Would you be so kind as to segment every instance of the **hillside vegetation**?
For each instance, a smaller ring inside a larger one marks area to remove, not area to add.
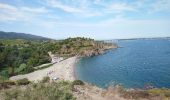
[[[37,83],[34,83],[27,81],[29,80],[23,79],[16,81],[18,82],[9,81],[3,82],[7,84],[5,86],[0,80],[0,99],[3,100],[169,100],[170,98],[170,90],[165,88],[159,89],[148,89],[150,90],[132,89],[128,90],[120,86],[110,87],[107,89],[102,89],[98,87],[85,83],[79,80],[72,81],[74,82],[59,80],[61,81],[54,81],[50,82],[48,77],[43,77],[45,78]]]
[[[26,85],[14,85],[16,86],[10,89],[0,90],[0,99],[3,100],[73,100],[77,99],[73,96],[72,90],[72,86],[73,87],[71,82],[63,81],[48,83],[50,82],[46,83],[43,83],[43,81],[38,83],[33,83]]]
[[[68,57],[75,56],[91,56],[100,54],[104,53],[105,50],[116,47],[116,45],[106,43],[99,41],[95,41],[92,39],[86,38],[82,38],[79,37],[75,38],[70,38],[63,40],[58,41],[54,40],[42,41],[18,39],[1,39],[0,42],[0,75],[5,77],[7,78],[14,75],[19,74],[25,74],[34,71],[34,67],[38,66],[45,63],[49,63],[51,60],[51,59],[47,53],[51,51],[54,54],[58,56]]]
[[[20,39],[33,40],[49,40],[51,39],[39,36],[28,34],[23,33],[11,32],[6,32],[0,31],[0,39]]]
[[[16,38],[4,37],[0,35],[1,39],[0,40],[0,99],[3,100],[61,100],[76,100],[74,99],[83,100],[170,100],[170,90],[165,88],[159,89],[155,88],[146,90],[138,89],[133,89],[127,90],[121,86],[111,87],[107,89],[102,89],[98,87],[90,85],[81,81],[82,80],[76,80],[72,82],[60,80],[56,81],[52,81],[49,77],[45,77],[40,82],[36,83],[31,82],[26,78],[15,81],[8,80],[8,77],[19,74],[25,74],[37,70],[37,69],[33,68],[42,64],[51,62],[51,59],[48,54],[50,51],[57,56],[61,56],[66,58],[74,56],[93,56],[97,55],[102,54],[107,50],[113,48],[117,48],[116,44],[109,43],[105,43],[102,41],[96,41],[92,39],[88,38],[79,38],[81,37],[74,38],[70,38],[63,40],[57,40],[59,41],[53,40],[36,40],[27,38],[27,39]]]

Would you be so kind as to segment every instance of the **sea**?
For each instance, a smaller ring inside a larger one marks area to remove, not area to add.
[[[106,53],[101,55],[90,57],[86,57],[80,58],[78,62],[76,64],[76,71],[75,69],[76,78],[82,80],[91,84],[96,85],[102,88],[106,88],[110,86],[121,85],[125,87],[126,88],[145,88],[146,86],[150,86],[160,88],[170,88],[170,40],[168,39],[135,39],[133,40],[117,40],[116,43],[118,44],[119,48],[113,49],[106,51]]]

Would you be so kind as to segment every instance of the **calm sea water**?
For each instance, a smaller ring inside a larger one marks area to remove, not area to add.
[[[109,50],[106,54],[93,57],[82,58],[77,64],[76,71],[77,78],[104,88],[110,85],[112,85],[121,84],[127,88],[141,88],[145,86],[146,84],[150,84],[156,87],[166,87],[170,88],[170,40],[156,39],[158,40],[120,40],[119,39],[118,44],[121,48]]]

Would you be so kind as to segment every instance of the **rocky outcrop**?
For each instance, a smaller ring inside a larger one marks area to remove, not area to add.
[[[79,55],[81,56],[90,57],[100,55],[105,53],[106,51],[107,50],[115,48],[117,48],[117,45],[109,45],[111,46],[105,45],[107,46],[101,46],[103,47],[93,49],[87,50],[82,51]]]
[[[83,56],[89,57],[99,55],[104,53],[104,51],[102,50],[97,49],[95,50],[90,50],[82,51],[84,52],[80,55]]]
[[[76,100],[128,100],[123,98],[124,97],[120,97],[119,92],[119,91],[117,92],[116,90],[118,89],[108,90],[104,89],[88,84],[86,84],[82,86],[81,84],[81,86],[79,85],[74,86],[74,90],[73,92],[74,96],[78,99]]]
[[[106,52],[106,50],[114,48],[117,48],[117,45],[113,43],[109,43],[102,41],[96,41],[92,39],[85,38],[81,38],[77,37],[79,38],[70,38],[65,40],[61,42],[59,46],[55,46],[57,47],[56,49],[58,50],[54,50],[57,55],[58,53],[58,56],[56,57],[54,57],[54,55],[49,52],[49,54],[51,58],[55,58],[58,59],[57,57],[65,57],[77,56],[77,55],[82,57],[82,56],[84,57],[85,56],[89,57],[98,55],[102,54]],[[52,59],[52,61],[57,61],[54,59]]]

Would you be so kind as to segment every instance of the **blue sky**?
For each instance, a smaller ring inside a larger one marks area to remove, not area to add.
[[[170,36],[170,0],[0,0],[0,30],[4,31],[8,31],[28,33],[52,38],[57,39],[61,39],[71,37],[83,36],[84,37],[90,37],[96,39],[104,39],[125,38],[148,37],[161,37]]]

